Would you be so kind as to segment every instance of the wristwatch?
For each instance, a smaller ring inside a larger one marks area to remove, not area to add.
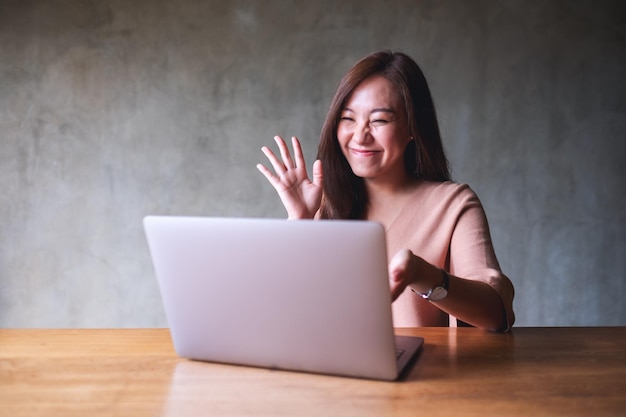
[[[442,300],[446,297],[448,293],[449,281],[449,277],[448,273],[444,270],[442,270],[443,282],[439,285],[430,289],[427,293],[420,293],[413,289],[414,292],[429,301],[438,301]]]

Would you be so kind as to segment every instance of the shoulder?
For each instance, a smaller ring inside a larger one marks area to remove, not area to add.
[[[456,223],[460,217],[484,217],[484,209],[477,195],[474,191],[468,184],[449,181],[441,182],[430,182],[424,181],[416,188],[415,201],[419,201],[422,210],[426,210],[433,214],[437,212],[439,217],[448,219]]]
[[[464,183],[459,183],[451,181],[439,182],[425,181],[421,181],[416,188],[415,193],[423,198],[426,198],[440,201],[445,200],[460,202],[473,200],[478,201],[478,197],[469,185]]]

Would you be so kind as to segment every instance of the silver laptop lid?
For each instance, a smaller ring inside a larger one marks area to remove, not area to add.
[[[189,217],[147,216],[144,223],[149,246],[175,348],[179,356],[209,361],[380,379],[396,379],[398,372],[396,360],[387,269],[387,258],[384,228],[378,223],[359,221],[292,221],[271,219],[213,218]]]

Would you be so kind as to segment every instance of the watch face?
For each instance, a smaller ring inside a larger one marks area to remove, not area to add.
[[[437,287],[433,289],[431,294],[430,295],[429,300],[434,301],[438,301],[444,299],[447,295],[447,291],[445,288],[441,287]]]

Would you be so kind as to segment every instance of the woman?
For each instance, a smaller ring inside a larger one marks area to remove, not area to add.
[[[456,325],[456,320],[478,327],[495,331],[508,331],[515,320],[512,305],[514,290],[511,282],[500,270],[492,245],[485,213],[477,196],[467,185],[451,182],[432,98],[423,73],[411,58],[402,53],[378,52],[363,58],[348,71],[339,84],[322,129],[317,159],[313,164],[312,181],[308,176],[300,144],[297,138],[292,138],[293,158],[283,138],[275,137],[280,153],[280,159],[267,147],[261,148],[273,167],[274,173],[261,164],[257,166],[277,191],[291,219],[358,219],[381,222],[386,230],[389,253],[394,255],[389,262],[389,274],[395,327],[438,326]]]

